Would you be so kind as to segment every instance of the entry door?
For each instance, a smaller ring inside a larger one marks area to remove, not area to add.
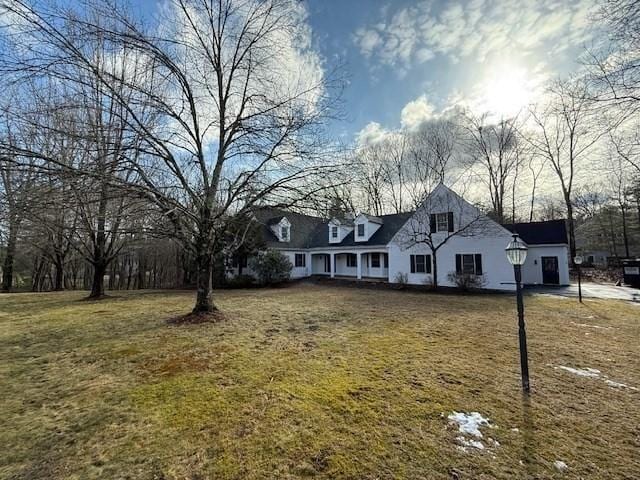
[[[541,257],[543,284],[559,284],[558,257]]]
[[[324,258],[324,267],[325,273],[330,273],[331,271],[331,260],[330,255],[325,255]]]

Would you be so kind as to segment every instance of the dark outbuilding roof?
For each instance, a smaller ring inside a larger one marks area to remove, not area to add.
[[[530,245],[560,244],[564,244],[568,243],[566,225],[565,220],[551,220],[547,221],[508,224],[503,224],[503,227],[514,233],[517,233],[523,241]]]

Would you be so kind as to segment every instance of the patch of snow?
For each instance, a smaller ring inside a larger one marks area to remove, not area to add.
[[[515,427],[510,430],[513,432],[519,432],[519,428]]]
[[[626,384],[606,379],[605,382],[608,385],[614,388],[626,388],[628,389],[637,391],[638,389],[634,387],[629,386]]]
[[[557,460],[554,462],[554,466],[558,471],[563,472],[568,469],[568,465],[564,462],[559,460]]]
[[[485,446],[484,445],[481,441],[473,440],[471,439],[469,440],[462,436],[457,436],[456,439],[462,446],[465,452],[467,447],[472,447],[480,450],[484,450]]]
[[[557,366],[556,369],[561,369],[569,372],[579,376],[597,378],[599,377],[601,372],[599,370],[590,368],[578,369],[570,367],[564,366]]]
[[[594,325],[582,323],[577,323],[572,321],[571,323],[574,325],[581,327],[597,329],[609,329],[613,327],[611,327],[598,325]],[[586,317],[589,318],[594,318],[592,317]]]
[[[466,433],[474,436],[480,438],[483,436],[480,430],[480,426],[485,426],[489,425],[489,420],[485,418],[478,412],[472,412],[468,414],[461,412],[454,412],[448,416],[449,421],[456,422],[459,426],[459,431],[462,433]]]
[[[500,443],[496,440],[492,438],[488,438],[488,441],[494,445],[495,447],[499,447],[500,445]]]

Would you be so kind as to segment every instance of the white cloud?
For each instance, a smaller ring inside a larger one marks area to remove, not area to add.
[[[382,41],[380,34],[374,30],[359,29],[355,34],[354,37],[355,42],[359,45],[362,53],[367,57],[369,57],[376,47],[379,46]]]
[[[356,142],[358,146],[364,146],[379,143],[387,138],[393,133],[382,127],[379,123],[375,122],[369,122],[365,127],[356,134]]]
[[[435,111],[434,105],[430,104],[425,95],[421,95],[421,96],[407,103],[403,108],[401,112],[401,121],[402,127],[410,130],[418,127],[425,121],[433,118]]]
[[[589,16],[597,0],[577,0],[569,2],[546,0],[523,2],[519,0],[472,0],[468,3],[448,2],[439,11],[432,2],[422,2],[393,12],[386,9],[380,13],[387,18],[359,29],[354,36],[354,41],[362,53],[376,65],[390,66],[405,72],[416,64],[431,60],[437,53],[446,56],[455,63],[462,58],[471,57],[481,63],[491,55],[512,53],[524,57],[536,49],[548,46],[560,51],[585,41],[589,34]]]

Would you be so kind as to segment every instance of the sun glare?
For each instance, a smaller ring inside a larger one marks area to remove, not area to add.
[[[504,65],[499,68],[493,70],[485,82],[481,99],[481,105],[484,111],[499,117],[506,117],[515,115],[530,103],[532,96],[532,86],[526,69],[519,67]]]

